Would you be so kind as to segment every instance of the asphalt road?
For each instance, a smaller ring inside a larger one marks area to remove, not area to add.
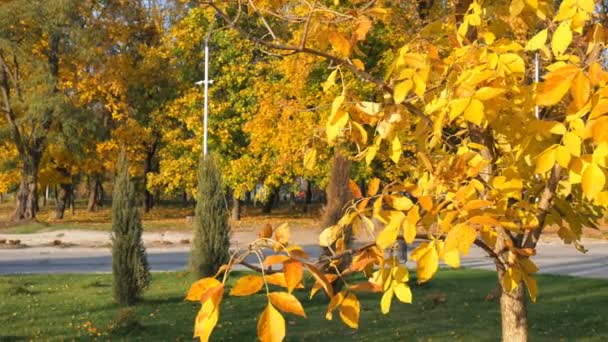
[[[0,274],[18,274],[37,273],[41,274],[62,273],[105,273],[111,271],[111,257],[109,249],[95,248],[83,248],[75,247],[62,249],[53,247],[36,247],[32,248],[0,250]],[[588,250],[587,254],[581,254],[572,247],[558,244],[543,244],[538,246],[538,255],[532,259],[540,268],[540,273],[555,274],[608,279],[608,243],[594,243],[585,245]],[[183,270],[187,267],[188,255],[188,247],[178,247],[174,248],[148,248],[148,258],[152,271],[176,271]],[[473,248],[469,255],[462,258],[462,266],[469,268],[494,269],[493,264],[489,258],[484,256],[481,250]],[[308,245],[304,247],[311,256],[316,257],[320,252],[318,246]],[[255,258],[251,258],[249,262],[256,262]]]

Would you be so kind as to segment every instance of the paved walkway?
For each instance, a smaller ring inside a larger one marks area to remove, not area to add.
[[[35,273],[95,273],[111,271],[111,257],[109,248],[94,248],[72,247],[68,248],[46,247],[32,247],[20,249],[6,249],[0,250],[0,274]],[[570,245],[563,245],[557,243],[544,243],[538,246],[538,255],[532,258],[543,273],[608,279],[608,243],[598,242],[589,243],[585,245],[589,251],[585,254],[581,254]],[[149,262],[153,271],[176,271],[185,269],[187,265],[188,253],[188,247],[183,245],[168,248],[158,247],[148,247],[148,254]],[[480,249],[472,248],[469,256],[462,258],[462,266],[469,268],[494,269],[493,263]],[[312,257],[319,256],[320,248],[310,241],[303,246]],[[233,244],[239,243],[233,237]],[[255,262],[255,258],[249,261]]]

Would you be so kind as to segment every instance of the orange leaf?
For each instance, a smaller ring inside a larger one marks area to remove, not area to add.
[[[278,254],[267,256],[263,263],[263,266],[267,267],[271,265],[278,264],[285,262],[285,261],[290,259],[290,257],[286,255]]]
[[[322,273],[313,265],[309,263],[305,263],[305,265],[309,271],[313,276],[320,284],[330,298],[333,297],[333,288],[331,285]]]
[[[285,292],[273,292],[268,295],[271,303],[275,306],[281,311],[290,313],[304,317],[307,317],[301,304],[296,297],[289,293]]]
[[[301,283],[303,274],[303,267],[301,262],[293,259],[283,262],[284,267],[283,269],[285,276],[287,288],[289,293],[290,293]]]
[[[589,80],[583,72],[578,72],[574,78],[570,89],[573,100],[575,105],[577,109],[582,108],[588,101],[590,97],[591,93],[591,84]]]
[[[367,196],[373,196],[377,194],[379,190],[380,183],[380,179],[376,178],[375,178],[371,180],[370,179],[368,186],[367,192]]]
[[[578,67],[571,65],[566,65],[548,74],[538,88],[537,92],[536,105],[549,106],[557,104],[569,90],[573,79],[580,71]]]
[[[231,290],[230,293],[231,296],[247,296],[255,293],[262,289],[263,285],[264,285],[264,281],[262,277],[257,275],[247,275],[238,279],[237,281]]]
[[[349,179],[348,187],[353,197],[356,199],[363,198],[362,193],[359,187],[355,181],[351,179]]]
[[[263,312],[259,319],[257,327],[257,331],[259,339],[263,342],[280,342],[284,339],[285,335],[285,321],[283,317],[278,310],[276,310],[270,302],[269,302],[266,308]]]
[[[374,283],[368,282],[364,282],[362,283],[358,283],[354,285],[349,287],[349,289],[353,291],[366,292],[382,292],[383,288],[379,285]]]
[[[273,232],[272,225],[271,225],[267,223],[264,227],[259,233],[258,236],[261,238],[271,238]]]
[[[201,297],[210,289],[215,287],[221,284],[221,282],[214,278],[203,278],[192,284],[186,296],[185,300],[192,301],[200,301]]]

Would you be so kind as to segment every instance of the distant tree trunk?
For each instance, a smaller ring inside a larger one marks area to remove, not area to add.
[[[88,191],[87,211],[94,212],[98,210],[101,205],[100,200],[100,187],[101,189],[100,182],[100,174],[89,175],[87,183]]]
[[[241,200],[233,196],[232,199],[232,205],[231,216],[232,220],[233,220],[237,221],[241,219],[242,204]]]
[[[45,191],[43,198],[43,207],[47,207],[48,203],[49,191],[49,186],[47,185],[46,184]]]
[[[74,215],[75,215],[75,211],[76,205],[75,207],[76,193],[76,183],[73,181],[72,183],[71,190],[70,194],[69,199],[71,214]]]
[[[303,207],[303,212],[306,213],[309,211],[309,206],[311,205],[312,201],[312,181],[308,180],[307,183],[306,188],[305,199]]]
[[[276,201],[279,194],[279,193],[278,189],[273,189],[270,194],[267,200],[264,204],[262,209],[262,213],[266,213],[267,214],[271,213]]]
[[[97,182],[98,190],[97,188],[98,196],[98,203],[99,207],[103,207],[103,206],[105,199],[105,192],[103,186],[103,179],[101,175],[100,175]]]
[[[37,208],[37,189],[38,175],[40,160],[40,154],[34,153],[34,155],[23,161],[23,165],[21,173],[21,178],[16,196],[16,208],[12,218],[15,220],[33,220],[36,218]]]
[[[147,187],[147,175],[153,171],[153,163],[157,148],[159,139],[155,138],[154,142],[152,144],[146,152],[146,157],[144,163],[144,179],[143,177],[144,195],[143,208],[145,213],[148,213],[152,208],[154,204],[154,197]]]
[[[55,213],[55,219],[63,219],[64,217],[65,210],[70,204],[72,193],[72,183],[67,181],[71,179],[69,172],[66,168],[61,167],[56,169],[63,178],[62,182],[59,185],[59,192],[57,198]]]
[[[188,206],[189,202],[188,204],[188,195],[186,190],[185,188],[182,192],[182,200],[183,206]]]
[[[527,311],[525,293],[525,284],[521,281],[515,290],[508,292],[502,289],[500,299],[502,334],[502,342],[526,342],[528,338]],[[504,271],[498,269],[498,276],[499,284],[502,284],[502,280],[504,276]]]

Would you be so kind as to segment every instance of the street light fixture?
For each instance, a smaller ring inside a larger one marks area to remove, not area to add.
[[[208,90],[209,84],[213,84],[213,80],[209,80],[208,70],[209,66],[209,40],[211,32],[211,26],[207,35],[205,39],[204,54],[204,80],[201,80],[194,83],[198,86],[204,85],[204,125],[203,148],[203,159],[206,159],[207,154],[208,138]]]

